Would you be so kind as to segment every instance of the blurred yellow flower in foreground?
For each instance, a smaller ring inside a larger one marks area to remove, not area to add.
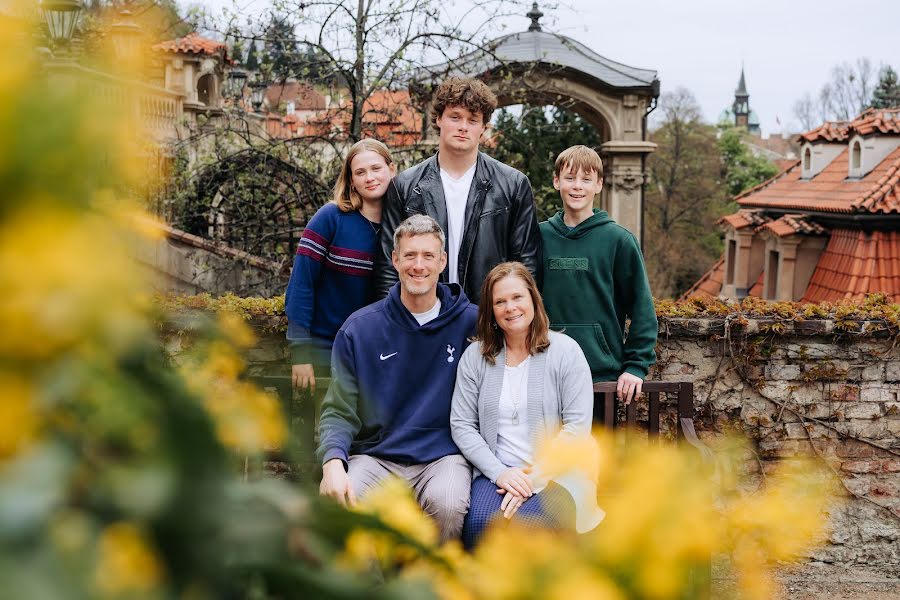
[[[391,476],[366,494],[364,498],[353,507],[355,511],[376,516],[386,524],[411,540],[425,547],[436,547],[438,540],[437,526],[420,508],[407,484],[398,478]],[[384,532],[367,530],[356,530],[348,537],[339,563],[347,567],[358,570],[366,570],[374,561],[384,568],[403,564],[415,560],[421,553],[411,546],[397,542],[394,536]]]
[[[0,429],[0,461],[16,454],[25,448],[36,438],[41,422],[34,403],[34,396],[31,384],[20,376],[0,371]]]
[[[98,559],[94,576],[95,585],[103,596],[119,596],[152,591],[163,583],[165,577],[164,568],[149,542],[137,526],[128,522],[118,522],[105,528],[101,534],[98,546]]]
[[[21,360],[47,359],[73,346],[92,341],[114,348],[120,347],[147,330],[147,324],[138,310],[137,300],[143,285],[133,259],[124,252],[114,224],[103,216],[91,213],[79,215],[60,209],[43,209],[38,205],[18,212],[0,227],[0,313],[0,357]]]
[[[563,598],[676,600],[695,596],[713,555],[729,553],[738,576],[741,597],[759,599],[770,597],[771,572],[776,561],[796,560],[821,536],[830,481],[809,462],[792,461],[755,493],[746,497],[734,489],[736,468],[727,476],[716,476],[716,465],[704,463],[693,449],[668,444],[626,443],[621,438],[599,431],[597,440],[558,439],[542,445],[539,455],[543,472],[560,472],[597,467],[602,472],[599,502],[608,517],[588,534],[543,530],[498,518],[472,554],[453,553],[454,545],[435,549],[433,524],[427,523],[405,484],[393,480],[362,501],[359,509],[369,510],[414,539],[427,542],[432,552],[416,561],[412,547],[374,530],[360,529],[349,536],[341,564],[359,569],[377,561],[382,565],[400,566],[408,578],[427,578],[442,598],[497,600]],[[723,439],[717,460],[726,466],[741,460],[741,444]],[[428,524],[431,532],[424,538],[417,528]],[[591,450],[599,448],[601,456],[590,458]]]
[[[204,405],[214,419],[219,439],[228,447],[240,453],[257,453],[281,448],[287,436],[287,428],[278,398],[239,378],[245,364],[230,344],[223,341],[215,341],[207,346],[200,362],[189,361],[181,367],[181,373],[191,389],[202,397]],[[248,335],[239,328],[247,327],[232,320],[228,326],[231,338],[238,337],[246,341]]]

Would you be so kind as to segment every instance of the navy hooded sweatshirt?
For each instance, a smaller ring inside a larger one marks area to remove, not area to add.
[[[401,302],[399,283],[392,287],[387,297],[353,313],[337,333],[332,350],[332,381],[323,403],[319,427],[320,443],[317,454],[322,463],[335,458],[347,461],[349,455],[363,454],[396,462],[417,464],[430,462],[460,452],[452,439],[448,423],[458,361],[475,330],[478,307],[469,302],[458,284],[438,284],[437,292],[441,305],[440,314],[422,327]]]

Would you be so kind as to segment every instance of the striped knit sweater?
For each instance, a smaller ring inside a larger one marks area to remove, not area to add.
[[[332,202],[320,208],[306,226],[297,249],[290,280],[285,295],[285,309],[288,319],[288,338],[291,344],[294,364],[327,362],[331,344],[338,330],[349,315],[372,301],[371,275],[379,225],[373,224],[357,211],[344,213]]]

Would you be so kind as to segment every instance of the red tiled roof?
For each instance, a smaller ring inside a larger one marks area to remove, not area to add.
[[[892,301],[900,296],[900,231],[876,231],[868,233],[860,230],[834,229],[826,248],[820,257],[802,301],[813,302],[848,300],[861,300],[867,293],[885,292]]]
[[[810,131],[800,135],[801,141],[815,142],[816,141],[839,142],[846,141],[849,137],[850,121],[836,121],[832,122],[826,121],[824,124]]]
[[[363,137],[375,137],[390,146],[407,146],[412,145],[421,139],[422,115],[414,106],[407,90],[376,90],[365,103],[362,119]],[[337,107],[317,112],[304,121],[296,118],[270,116],[267,126],[270,134],[277,137],[311,136],[332,136],[334,131],[348,131],[350,124],[350,106],[342,105]]]
[[[783,237],[796,234],[813,235],[822,235],[827,234],[827,229],[817,223],[807,220],[804,214],[793,214],[791,215],[784,215],[778,219],[771,221],[760,226],[757,231],[767,230],[779,237]]]
[[[680,297],[681,301],[695,296],[710,297],[716,298],[720,295],[724,279],[724,254],[711,268],[708,272],[701,277],[695,284]]]
[[[844,150],[816,176],[808,180],[800,180],[801,170],[795,166],[737,197],[738,204],[742,207],[764,209],[770,208],[845,213],[900,213],[900,147],[898,147],[865,176],[856,180],[848,180],[848,149]]]
[[[294,102],[295,106],[295,110],[324,110],[326,107],[326,100],[324,96],[311,85],[303,82],[289,81],[290,82],[272,84],[266,89],[265,96],[269,106],[276,107],[281,103]]]
[[[165,41],[152,46],[154,50],[165,52],[186,53],[213,55],[220,53],[226,54],[226,45],[222,42],[201,37],[197,32],[193,32],[181,38]]]
[[[797,159],[776,159],[771,162],[781,171],[786,170],[791,167],[797,163]]]
[[[870,108],[859,115],[850,125],[851,130],[864,136],[876,132],[883,134],[897,133],[900,134],[900,107],[888,109],[880,109]]]
[[[764,287],[765,269],[760,274],[753,286],[752,285],[748,291],[748,295],[755,297],[762,297]]]
[[[761,210],[741,209],[736,213],[722,217],[716,222],[719,224],[725,224],[736,230],[751,226],[758,226],[764,224],[771,219],[762,214]]]

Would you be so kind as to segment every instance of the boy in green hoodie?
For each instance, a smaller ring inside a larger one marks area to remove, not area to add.
[[[564,209],[540,225],[543,242],[543,300],[553,328],[562,330],[579,343],[590,365],[594,382],[617,380],[617,396],[627,403],[639,393],[649,368],[656,360],[655,350],[658,328],[654,306],[639,245],[633,234],[613,221],[607,213],[593,208],[594,197],[602,190],[603,170],[601,159],[593,149],[578,145],[564,150],[555,161],[553,185],[560,193]],[[625,332],[626,318],[631,320],[626,339]]]

